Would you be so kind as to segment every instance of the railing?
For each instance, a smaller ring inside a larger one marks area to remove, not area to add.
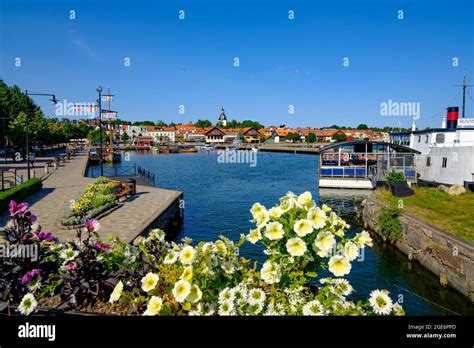
[[[323,166],[320,170],[321,177],[330,177],[351,178],[367,178],[366,166]]]
[[[153,186],[155,186],[155,173],[153,173],[147,170],[140,166],[137,167],[137,172],[141,179],[147,183]]]
[[[3,191],[16,186],[22,183],[23,181],[23,175],[18,175],[16,169],[11,169],[9,170],[1,170],[1,178],[0,176],[1,184],[1,190]]]
[[[135,165],[131,166],[127,166],[107,167],[103,166],[103,176],[105,177],[109,177],[132,176],[136,176],[137,174],[137,167],[138,166]],[[100,166],[92,166],[90,167],[89,168],[90,172],[89,173],[91,177],[96,177],[101,176],[101,170]]]

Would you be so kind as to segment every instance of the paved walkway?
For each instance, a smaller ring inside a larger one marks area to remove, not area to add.
[[[84,177],[84,173],[88,155],[86,151],[77,154],[48,176],[43,180],[43,187],[41,191],[27,199],[31,211],[38,217],[38,221],[44,232],[51,232],[62,241],[75,237],[76,230],[66,229],[60,224],[66,213],[70,208],[70,201],[79,197],[84,191],[86,186],[95,181],[91,178]],[[100,236],[104,239],[111,235],[118,236],[129,242],[139,235],[173,203],[181,196],[181,192],[137,185],[137,195],[126,199],[119,204],[119,208],[99,220],[101,225]],[[0,225],[4,227],[10,216],[6,213],[0,217]]]

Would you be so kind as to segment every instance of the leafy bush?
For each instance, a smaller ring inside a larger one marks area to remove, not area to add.
[[[42,189],[42,183],[41,179],[36,178],[27,181],[21,184],[0,193],[0,212],[2,213],[8,210],[9,204],[11,200],[18,201],[22,201]]]
[[[388,238],[393,241],[399,239],[403,236],[403,228],[400,222],[399,218],[401,214],[400,209],[391,207],[393,208],[382,208],[379,215],[378,220],[378,224],[383,234]]]
[[[99,222],[89,219],[78,232],[79,240],[62,243],[50,240],[39,242],[42,258],[36,271],[25,278],[25,286],[11,287],[15,293],[14,300],[22,299],[18,310],[23,314],[32,313],[39,302],[54,296],[61,298],[60,308],[89,308],[95,304],[100,308],[121,309],[121,314],[144,315],[388,315],[403,315],[403,310],[398,303],[393,303],[386,290],[373,290],[368,300],[355,302],[347,298],[355,291],[348,281],[342,277],[350,273],[351,263],[358,257],[360,250],[373,244],[369,234],[363,231],[350,238],[344,232],[350,227],[327,206],[317,207],[308,191],[297,197],[291,192],[280,199],[280,204],[268,209],[258,203],[253,204],[251,211],[256,227],[236,243],[223,236],[212,242],[200,242],[193,246],[191,239],[185,238],[179,243],[167,242],[163,230],[152,230],[147,237],[137,237],[132,246],[115,238],[105,244],[98,239]],[[240,256],[240,246],[245,243],[263,243],[265,258],[262,267],[257,267],[257,262]],[[28,212],[23,209],[21,213],[11,215],[14,221],[6,233],[17,238],[18,244],[29,239],[24,236],[31,233],[31,225],[27,223],[21,231],[17,230],[18,222],[27,217]],[[324,268],[337,278],[319,278],[320,287],[309,285]],[[9,286],[23,272],[30,272],[29,268],[20,268],[16,275],[3,283]],[[49,276],[31,287],[31,281],[38,272]],[[41,265],[45,262],[56,267],[44,271]]]
[[[393,183],[396,183],[405,181],[406,179],[403,173],[401,172],[397,172],[393,170],[386,176],[386,181],[389,185]]]

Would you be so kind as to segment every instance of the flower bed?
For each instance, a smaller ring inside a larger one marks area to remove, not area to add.
[[[2,300],[18,305],[18,311],[28,316],[39,305],[68,310],[127,315],[386,315],[403,315],[403,308],[397,303],[393,303],[386,290],[374,290],[368,300],[355,302],[349,298],[355,289],[342,277],[350,273],[351,263],[358,257],[360,250],[372,244],[370,236],[364,231],[349,239],[345,234],[348,225],[327,206],[317,207],[309,192],[297,196],[290,192],[276,206],[268,209],[256,202],[252,207],[251,212],[256,228],[241,236],[237,243],[222,236],[217,241],[192,243],[187,237],[179,243],[167,242],[163,230],[153,230],[145,237],[138,237],[131,246],[114,237],[105,243],[98,238],[99,222],[89,219],[78,232],[78,240],[60,243],[50,234],[44,234],[23,204],[20,210],[14,201],[11,209],[12,221],[5,228],[5,239],[15,245],[36,245],[40,251],[37,260],[25,259],[10,259],[1,266],[0,294]],[[240,256],[239,247],[245,243],[263,243],[266,257],[261,267],[257,262]],[[318,278],[318,271],[328,269],[332,277]],[[308,285],[318,279],[319,286]]]
[[[73,201],[71,205],[71,211],[67,213],[65,217],[62,221],[62,225],[71,227],[82,225],[86,220],[95,218],[112,208],[117,204],[117,200],[113,192],[114,187],[118,186],[117,182],[100,176],[94,183],[86,187],[85,193],[76,201]]]

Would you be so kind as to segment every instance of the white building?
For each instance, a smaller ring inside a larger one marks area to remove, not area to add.
[[[170,127],[165,127],[167,128],[155,128],[151,130],[151,129],[148,130],[147,135],[152,136],[155,140],[156,143],[164,143],[175,142],[175,140],[176,130],[166,129]]]

